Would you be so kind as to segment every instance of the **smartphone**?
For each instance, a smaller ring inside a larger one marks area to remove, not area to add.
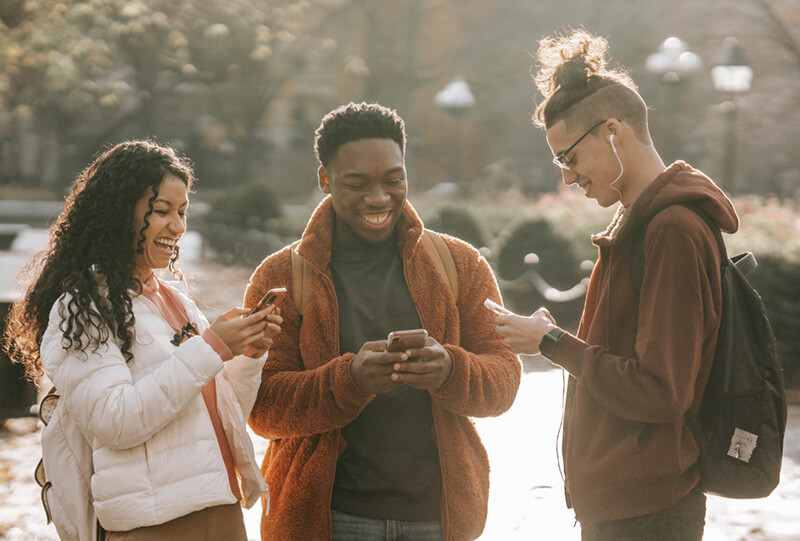
[[[407,350],[424,347],[428,335],[426,329],[415,329],[411,330],[395,331],[388,334],[386,352],[403,352]]]
[[[248,315],[251,315],[265,308],[274,304],[279,300],[281,296],[287,292],[287,288],[283,287],[276,288],[270,289],[252,309]]]
[[[485,307],[491,311],[498,315],[508,315],[512,314],[512,312],[500,305],[490,299],[487,298],[484,302]]]

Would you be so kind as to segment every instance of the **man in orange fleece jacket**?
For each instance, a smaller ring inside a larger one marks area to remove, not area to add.
[[[666,167],[653,146],[648,129],[646,106],[626,72],[606,69],[606,41],[579,30],[570,35],[541,41],[538,56],[541,66],[535,80],[545,99],[536,110],[535,122],[546,129],[547,139],[566,185],[576,185],[603,207],[621,203],[607,231],[592,238],[599,250],[577,337],[558,328],[545,308],[529,316],[497,316],[498,328],[517,353],[540,353],[569,372],[563,439],[566,490],[582,529],[583,541],[615,541],[623,539],[700,541],[704,531],[705,497],[698,483],[698,447],[684,417],[688,410],[698,411],[713,360],[722,304],[719,249],[713,232],[699,215],[679,203],[690,203],[703,210],[726,233],[736,232],[739,220],[730,201],[708,177],[680,160]],[[636,241],[644,225],[652,218],[644,238],[645,273],[638,298],[632,286],[630,268]]]
[[[256,433],[271,440],[261,469],[270,488],[270,508],[261,520],[263,540],[376,539],[465,540],[478,538],[485,524],[489,485],[487,456],[469,417],[497,416],[511,407],[520,382],[521,364],[494,327],[492,315],[482,304],[487,297],[500,303],[500,293],[488,264],[470,244],[443,235],[458,273],[458,303],[421,241],[423,224],[407,199],[404,122],[395,112],[377,104],[350,104],[326,114],[316,133],[319,189],[327,195],[310,219],[296,249],[315,275],[301,316],[288,294],[280,304],[284,329],[271,348],[249,424]],[[270,287],[294,288],[289,246],[267,257],[255,271],[245,294],[245,306],[253,306]],[[426,329],[429,337],[424,347],[393,353],[385,351],[388,332],[416,328]]]

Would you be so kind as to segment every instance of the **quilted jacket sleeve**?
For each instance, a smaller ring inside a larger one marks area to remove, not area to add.
[[[223,369],[218,377],[223,379],[230,385],[241,408],[244,419],[249,416],[256,398],[261,379],[261,373],[268,355],[267,353],[255,359],[244,355],[239,355],[226,362]]]
[[[41,353],[44,369],[57,388],[62,398],[85,433],[94,437],[109,448],[124,449],[141,444],[171,421],[187,403],[198,396],[202,387],[212,379],[223,367],[222,361],[213,349],[199,336],[187,340],[152,371],[133,383],[131,372],[117,344],[110,340],[96,348],[64,349],[60,327],[62,320],[60,307],[69,301],[63,296],[51,310],[49,324],[42,341]]]

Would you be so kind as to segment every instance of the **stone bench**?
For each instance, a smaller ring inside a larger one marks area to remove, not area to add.
[[[13,243],[19,233],[28,228],[29,226],[22,224],[6,224],[0,223],[0,250],[10,250]]]
[[[11,362],[4,350],[0,350],[0,421],[9,418],[33,416],[31,408],[37,403],[37,389],[32,383],[24,378],[24,369],[21,365]],[[7,314],[12,303],[20,297],[20,293],[12,291],[0,291],[0,336],[4,333]]]

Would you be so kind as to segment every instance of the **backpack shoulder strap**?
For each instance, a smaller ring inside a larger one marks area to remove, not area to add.
[[[291,244],[290,252],[292,275],[292,295],[294,304],[298,314],[302,316],[306,302],[311,290],[314,273],[313,269],[297,251],[300,242],[299,240]]]
[[[458,276],[454,260],[449,248],[443,238],[437,233],[424,228],[421,240],[422,245],[430,256],[440,275],[444,277],[454,298],[456,303],[458,303]]]
[[[647,219],[639,228],[631,259],[630,274],[630,279],[634,293],[637,299],[639,298],[643,281],[645,257],[644,254],[644,241],[649,224],[658,212]],[[721,264],[723,268],[728,263],[727,251],[720,229],[710,216],[697,206],[691,203],[675,203],[692,211],[704,220],[715,236],[721,257]],[[745,255],[750,256],[743,259],[743,264],[755,263],[755,260],[750,253]],[[751,270],[755,266],[745,269],[740,266],[740,270],[744,272]]]
[[[437,270],[445,278],[457,304],[458,300],[458,276],[454,260],[448,246],[439,234],[426,229],[423,233],[421,240],[423,246],[430,256]],[[312,287],[314,270],[297,251],[300,240],[291,245],[290,251],[292,274],[292,295],[294,304],[297,311],[301,316]]]

